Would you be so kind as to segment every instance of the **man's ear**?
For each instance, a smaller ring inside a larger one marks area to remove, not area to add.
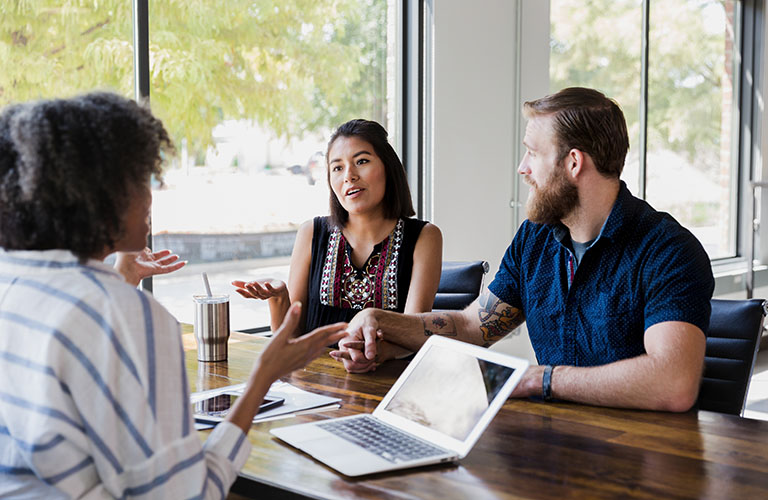
[[[583,171],[586,159],[586,155],[579,150],[574,148],[569,151],[566,157],[565,162],[566,171],[572,179],[576,179]]]

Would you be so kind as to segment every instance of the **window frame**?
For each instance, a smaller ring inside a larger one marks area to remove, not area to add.
[[[734,6],[735,31],[734,44],[737,51],[734,58],[734,74],[738,77],[733,86],[735,94],[732,103],[740,103],[734,109],[734,120],[732,130],[736,129],[736,144],[731,147],[736,156],[731,161],[732,166],[736,171],[736,182],[732,182],[729,198],[736,201],[731,206],[731,217],[734,222],[730,228],[729,243],[733,256],[711,258],[714,267],[720,263],[727,265],[743,260],[748,247],[744,236],[745,211],[741,209],[744,194],[749,194],[749,180],[743,177],[752,170],[752,159],[745,147],[750,151],[752,146],[743,144],[750,135],[745,128],[745,120],[751,119],[755,95],[754,89],[745,88],[745,82],[752,82],[751,75],[756,62],[750,53],[758,41],[755,30],[745,30],[745,27],[752,27],[757,20],[751,9],[745,8],[745,4],[762,3],[762,0],[736,0]],[[639,155],[638,182],[638,198],[647,199],[647,174],[649,91],[650,41],[650,32],[652,23],[651,10],[651,0],[642,0],[641,67],[640,106],[640,134],[638,142]],[[744,114],[745,99],[750,101],[746,107],[750,112]]]
[[[136,102],[150,102],[150,76],[149,53],[149,0],[133,0],[133,25],[134,47],[134,93]],[[151,293],[153,289],[153,280],[151,276],[141,280],[140,288]],[[149,233],[147,239],[147,247],[153,249],[153,236],[151,215],[149,221]]]
[[[758,189],[754,195],[750,183],[763,179],[768,180],[768,164],[761,159],[768,157],[768,130],[763,130],[762,120],[764,101],[763,95],[767,93],[764,71],[764,52],[768,50],[765,27],[765,0],[736,0],[734,16],[737,31],[734,35],[734,92],[732,126],[733,167],[737,173],[732,178],[730,198],[735,201],[730,206],[732,221],[731,233],[732,256],[710,259],[715,277],[715,296],[730,294],[739,295],[745,292],[745,280],[750,280],[750,268],[754,270],[754,281],[748,288],[768,286],[768,224],[759,223],[768,219],[768,195],[768,189]],[[638,197],[645,199],[647,163],[648,68],[650,26],[653,21],[650,15],[650,0],[642,0],[641,67],[640,124]],[[517,211],[525,199],[516,188],[517,194],[513,204]],[[749,263],[750,241],[754,241],[754,260],[751,267]],[[514,220],[518,225],[522,216],[516,216]],[[754,212],[756,221],[751,220]]]
[[[739,62],[738,71],[738,105],[734,110],[734,118],[737,146],[737,175],[730,194],[736,201],[732,207],[732,216],[736,218],[735,233],[736,257],[712,259],[712,265],[715,276],[715,295],[746,293],[747,298],[751,298],[754,288],[758,286],[768,286],[768,267],[764,264],[768,259],[768,245],[761,245],[764,236],[768,236],[768,225],[760,225],[759,220],[768,220],[768,203],[763,202],[768,194],[752,188],[751,183],[768,177],[768,166],[763,165],[761,159],[765,154],[762,128],[764,77],[765,12],[765,0],[739,0],[736,4],[736,15],[740,19],[738,49],[735,59]]]

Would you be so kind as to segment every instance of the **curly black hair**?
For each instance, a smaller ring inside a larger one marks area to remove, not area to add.
[[[161,122],[146,108],[131,100],[110,92],[93,92],[67,99],[44,100],[13,105],[0,112],[0,246],[7,250],[33,250],[68,249],[82,261],[102,254],[105,249],[112,249],[124,231],[122,217],[135,190],[150,179],[151,174],[160,177],[163,154],[173,152],[173,145]]]

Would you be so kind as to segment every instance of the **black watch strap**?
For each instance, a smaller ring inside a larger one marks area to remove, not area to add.
[[[542,398],[546,401],[552,401],[552,392],[551,379],[553,370],[553,366],[549,365],[544,366],[544,371],[542,383]]]

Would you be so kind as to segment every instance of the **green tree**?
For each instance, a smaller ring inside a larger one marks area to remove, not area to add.
[[[631,140],[637,139],[638,106],[640,91],[641,2],[637,0],[591,0],[585,1],[563,0],[551,0],[551,13],[550,90],[556,91],[569,86],[582,86],[596,88],[617,101],[625,112]]]
[[[686,1],[651,1],[650,19],[648,149],[669,150],[684,154],[692,164],[714,173],[719,167],[721,134],[721,111],[723,107],[723,78],[731,78],[732,74],[726,66],[726,33],[714,18],[717,10],[724,11],[725,0],[690,0]],[[577,85],[597,88],[618,101],[626,114],[633,151],[639,135],[639,106],[640,98],[642,2],[638,0],[552,0],[552,24],[550,73],[552,90]]]
[[[386,47],[378,42],[386,25],[386,0],[182,0],[150,1],[150,59],[152,108],[164,121],[176,141],[186,137],[191,150],[200,151],[210,144],[212,127],[227,119],[250,119],[280,136],[297,137],[320,126],[330,127],[355,116],[383,117],[380,82],[385,78]],[[132,2],[124,0],[4,0],[0,6],[0,105],[41,97],[64,96],[95,88],[111,89],[128,96],[133,96]]]

